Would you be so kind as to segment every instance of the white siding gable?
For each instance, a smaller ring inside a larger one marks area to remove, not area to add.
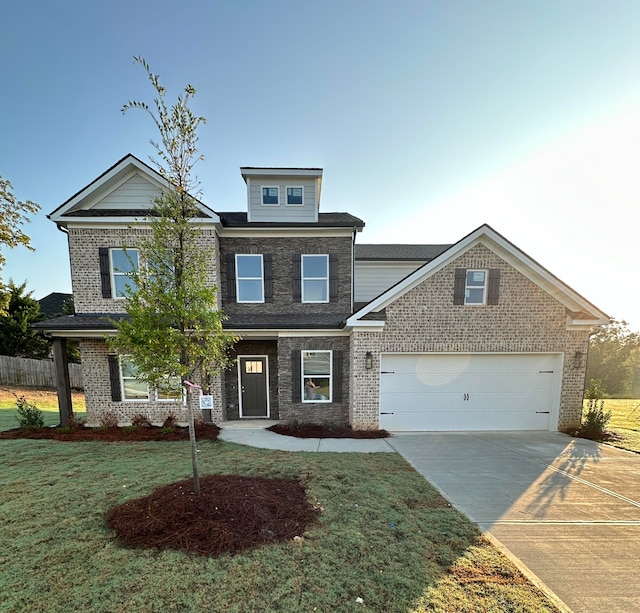
[[[387,290],[423,265],[424,262],[405,261],[401,262],[361,261],[356,260],[354,270],[354,298],[355,302],[368,302]]]
[[[145,209],[150,208],[153,204],[153,200],[161,194],[160,190],[158,186],[136,172],[128,179],[89,208],[98,209]]]

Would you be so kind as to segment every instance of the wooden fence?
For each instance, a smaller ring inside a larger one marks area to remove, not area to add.
[[[53,360],[41,360],[4,356],[0,356],[0,384],[20,385],[28,387],[56,387],[55,370]],[[70,384],[72,388],[83,389],[81,364],[69,363]]]

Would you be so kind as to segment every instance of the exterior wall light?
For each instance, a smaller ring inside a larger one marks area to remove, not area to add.
[[[576,351],[574,355],[574,369],[583,369],[586,367],[587,357],[586,353],[580,351]]]
[[[366,370],[371,370],[373,366],[373,360],[372,353],[368,350],[365,355],[365,366]]]

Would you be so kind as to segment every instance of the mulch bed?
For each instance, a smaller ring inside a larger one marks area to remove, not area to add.
[[[69,429],[54,427],[33,429],[19,428],[0,432],[0,439],[44,439],[62,441],[97,441],[120,442],[147,441],[176,441],[189,440],[188,428],[174,427],[172,432],[160,427],[139,427],[135,428],[111,427],[92,428],[80,426]],[[201,440],[216,440],[220,431],[216,425],[196,424],[196,439]]]
[[[390,436],[386,430],[354,430],[349,426],[328,426],[321,424],[303,423],[301,424],[277,424],[272,426],[267,429],[278,434],[303,438],[338,438],[371,439],[386,438]]]
[[[214,556],[223,553],[234,553],[264,544],[291,540],[297,537],[301,538],[307,527],[316,520],[321,510],[318,504],[314,506],[307,501],[304,486],[298,481],[231,475],[211,475],[200,479],[200,496],[193,495],[193,481],[189,479],[158,488],[148,496],[132,500],[111,509],[106,518],[107,523],[116,533],[120,541],[128,546],[166,549],[178,549],[206,556]]]

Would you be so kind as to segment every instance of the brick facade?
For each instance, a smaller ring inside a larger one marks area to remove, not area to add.
[[[579,425],[585,373],[584,369],[575,369],[573,363],[574,352],[588,350],[589,330],[567,330],[567,316],[564,306],[483,245],[477,245],[386,307],[386,325],[380,332],[354,331],[351,337],[352,372],[350,421],[355,428],[378,428],[379,398],[379,361],[381,352],[557,352],[564,355],[561,399],[557,429],[563,430]],[[456,268],[499,268],[501,272],[499,304],[493,306],[453,306],[454,273]],[[367,350],[374,356],[373,369],[366,370],[362,367]]]

